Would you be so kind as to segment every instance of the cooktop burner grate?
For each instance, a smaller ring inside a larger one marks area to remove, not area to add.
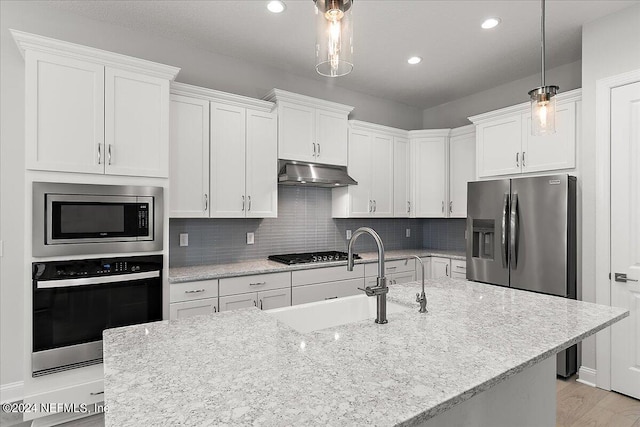
[[[267,258],[270,260],[290,265],[297,264],[314,263],[334,261],[345,261],[349,258],[347,252],[335,251],[325,251],[323,252],[316,252],[304,253],[290,254],[272,255]],[[358,259],[362,258],[358,254],[354,254],[354,259]]]

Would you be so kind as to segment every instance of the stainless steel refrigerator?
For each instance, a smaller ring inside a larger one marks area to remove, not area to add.
[[[473,182],[468,183],[467,229],[467,279],[475,281],[575,299],[576,295],[576,178],[567,174],[558,175]],[[576,345],[558,354],[557,374],[566,377],[576,372]]]

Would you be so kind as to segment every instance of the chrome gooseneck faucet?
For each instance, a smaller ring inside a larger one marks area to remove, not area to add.
[[[422,269],[422,293],[416,293],[416,300],[420,305],[419,313],[425,313],[429,310],[426,309],[427,301],[425,290],[425,279],[424,264],[421,258],[415,255],[412,255],[411,258],[415,258],[420,262]]]
[[[367,227],[361,227],[356,230],[349,241],[348,248],[348,261],[347,270],[352,271],[354,266],[353,251],[354,244],[358,237],[363,234],[370,234],[376,243],[378,250],[378,272],[377,283],[375,287],[358,288],[365,292],[367,296],[377,296],[377,317],[374,322],[381,324],[389,323],[386,317],[386,295],[389,291],[387,284],[387,280],[384,275],[384,249],[382,241],[377,232],[371,228]]]

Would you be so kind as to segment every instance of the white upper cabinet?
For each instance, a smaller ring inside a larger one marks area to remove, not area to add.
[[[252,217],[261,218],[277,216],[277,119],[273,110],[273,103],[174,82],[171,87],[172,97],[172,128],[171,151],[177,153],[177,160],[172,159],[171,204],[170,217],[218,217],[237,218]]]
[[[170,113],[170,172],[169,176],[170,200],[170,217],[209,217],[209,101],[196,98],[177,95],[171,95]]]
[[[572,169],[576,167],[576,141],[580,107],[581,89],[557,94],[556,121],[556,134],[535,137],[531,135],[531,120],[529,110],[529,102],[468,118],[476,125],[477,174],[479,178],[528,173]]]
[[[448,212],[447,189],[447,175],[448,167],[447,144],[449,129],[441,130],[415,131],[410,132],[411,146],[413,197],[414,204],[412,217],[446,217]]]
[[[452,129],[449,143],[449,217],[462,218],[467,217],[467,183],[475,180],[475,168],[476,164],[475,160],[476,146],[475,128],[472,124],[461,128]]]
[[[411,213],[410,188],[410,148],[408,138],[400,137],[394,137],[394,150],[393,157],[394,161],[393,170],[393,181],[394,185],[393,192],[394,205],[393,212],[393,217],[409,217]]]
[[[245,190],[245,173],[246,108],[219,103],[211,102],[210,118],[211,158],[210,180],[211,196],[211,217],[244,217],[248,207],[248,201]]]
[[[347,162],[348,116],[353,107],[343,105],[276,89],[273,90],[263,98],[277,103],[278,119],[278,158],[282,159],[345,166]]]
[[[25,77],[26,165],[28,169],[55,171],[157,177],[168,177],[169,137],[169,81],[174,79],[180,69],[139,59],[13,30],[12,34],[26,60]]]
[[[358,184],[332,189],[333,217],[393,217],[394,209],[394,178],[393,174],[394,162],[394,136],[391,132],[398,130],[382,126],[359,121],[350,121],[349,144],[349,158],[348,171],[350,176],[358,182]]]
[[[105,73],[105,142],[106,154],[105,173],[113,175],[147,176],[152,177],[168,177],[169,131],[169,80],[143,75],[106,66]]]

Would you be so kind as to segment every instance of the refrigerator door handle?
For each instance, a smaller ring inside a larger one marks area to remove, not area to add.
[[[509,194],[505,192],[503,202],[501,236],[501,251],[503,268],[508,268],[508,256],[507,221],[507,217],[509,213]]]
[[[515,270],[517,268],[518,256],[517,252],[518,248],[519,221],[517,212],[518,208],[518,195],[513,193],[512,197],[510,211],[510,244],[511,248],[510,253],[510,258],[511,268]]]

